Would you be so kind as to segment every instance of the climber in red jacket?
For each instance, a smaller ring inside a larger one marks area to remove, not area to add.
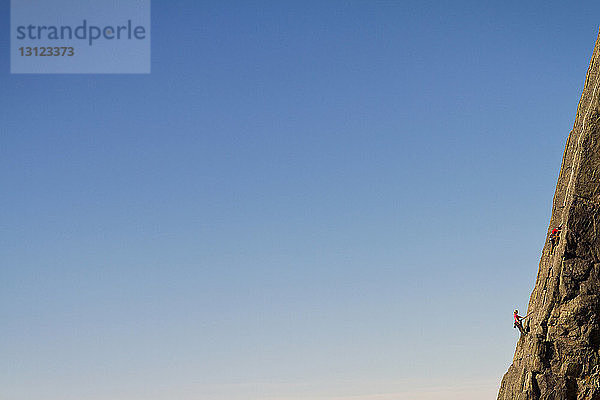
[[[522,320],[527,317],[523,317],[519,315],[518,314],[518,310],[515,309],[514,312],[514,328],[518,328],[522,335],[526,333],[524,328],[522,324]]]
[[[551,246],[550,253],[550,255],[552,255],[555,248],[558,243],[560,238],[560,234],[562,229],[562,225],[558,225],[560,226],[554,228],[551,232],[549,237]]]

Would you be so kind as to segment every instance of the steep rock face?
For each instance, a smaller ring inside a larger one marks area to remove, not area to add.
[[[553,202],[553,207],[549,230],[561,224],[563,228],[556,250],[551,255],[549,242],[544,247],[535,284],[528,307],[530,332],[520,336],[512,364],[503,378],[497,400],[555,400],[600,400],[600,35],[598,36],[591,60],[573,128],[568,137]]]

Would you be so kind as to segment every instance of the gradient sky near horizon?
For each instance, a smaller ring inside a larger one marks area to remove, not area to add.
[[[473,400],[495,397],[501,378],[511,362],[518,333],[512,328],[512,309],[525,310],[534,283],[566,137],[571,128],[598,30],[600,3],[433,1],[224,2],[152,1],[152,75],[9,75],[9,2],[0,5],[4,34],[0,36],[0,321],[0,397],[12,400],[263,400],[355,400],[428,399]]]

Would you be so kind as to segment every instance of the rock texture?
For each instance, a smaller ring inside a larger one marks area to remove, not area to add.
[[[553,202],[553,207],[549,230],[558,225],[563,224],[560,240],[554,252],[550,255],[550,244],[546,243],[540,262],[535,286],[528,306],[530,332],[520,336],[512,364],[503,378],[498,396],[498,400],[531,400],[535,399],[578,400],[589,399],[600,400],[600,38],[599,34],[591,60],[573,128],[568,137]]]

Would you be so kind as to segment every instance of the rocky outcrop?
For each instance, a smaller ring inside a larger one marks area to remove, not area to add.
[[[568,137],[554,198],[549,230],[562,224],[560,239],[552,255],[548,241],[544,247],[535,284],[527,310],[530,331],[519,339],[512,364],[503,378],[497,400],[532,400],[536,399],[575,400],[600,400],[600,38],[599,34],[588,70],[583,92],[577,110],[574,126]]]

